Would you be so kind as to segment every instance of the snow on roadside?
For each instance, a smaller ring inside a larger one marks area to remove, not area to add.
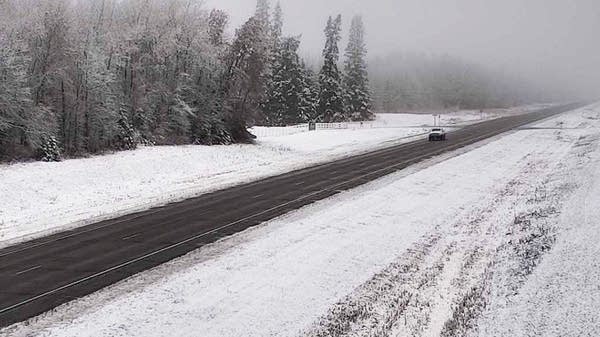
[[[294,134],[277,137],[260,137],[257,146],[217,146],[213,147],[193,146],[143,148],[139,150],[83,159],[69,160],[59,163],[28,163],[0,166],[0,247],[106,219],[187,198],[211,191],[293,170],[382,147],[412,140],[425,132],[422,127],[411,127],[418,119],[424,124],[431,123],[431,116],[421,115],[394,115],[380,118],[377,122],[383,128],[352,130],[320,130],[315,132]],[[485,118],[495,118],[505,114],[520,113],[543,107],[541,104],[498,111]],[[450,114],[455,122],[465,122],[473,119],[474,114],[468,110]]]
[[[554,106],[556,104],[532,104],[528,105],[504,109],[490,109],[482,111],[476,110],[442,111],[426,111],[410,113],[383,113],[377,114],[375,121],[363,122],[333,123],[329,124],[325,123],[316,123],[317,130],[321,131],[329,129],[345,129],[349,130],[372,129],[399,128],[427,129],[439,123],[441,125],[449,128],[458,127],[483,121],[512,115],[521,114]],[[287,136],[306,132],[310,131],[308,123],[284,127],[265,127],[257,126],[250,129],[252,133],[262,138],[269,138]],[[433,115],[440,116],[434,119]]]
[[[83,159],[69,160],[58,163],[28,163],[0,166],[0,246],[34,237],[100,220],[195,196],[199,194],[309,166],[315,164],[397,143],[411,140],[410,136],[421,134],[423,129],[403,129],[359,130],[329,130],[272,138],[260,138],[257,145],[152,147]]]
[[[384,144],[392,145],[392,143],[400,141],[406,136],[405,140],[414,140],[413,137],[426,134],[427,130],[420,128],[413,128],[399,129],[391,128],[389,129],[370,129],[354,130],[350,129],[330,130],[321,130],[308,133],[290,135],[285,137],[265,137],[258,140],[259,145],[263,145],[285,151],[292,151],[312,156],[320,157],[323,153],[327,153],[331,156],[343,156],[376,148]]]
[[[302,331],[318,333],[339,312],[349,312],[352,319],[363,319],[374,324],[350,326],[357,336],[366,325],[402,335],[406,331],[419,332],[423,335],[438,335],[451,319],[458,299],[477,292],[480,276],[484,276],[488,265],[481,257],[498,244],[496,231],[505,221],[514,221],[512,210],[522,211],[516,203],[527,195],[557,169],[569,170],[576,141],[596,129],[582,128],[571,130],[529,130],[516,132],[435,165],[421,164],[422,170],[398,173],[308,207],[192,253],[185,257],[143,273],[97,293],[63,306],[26,323],[13,326],[0,332],[16,336],[164,336],[176,331],[179,336],[296,336]],[[359,298],[369,298],[364,307],[358,306],[355,311],[345,311],[344,302]],[[368,287],[386,274],[408,282],[385,282],[374,288]],[[581,120],[581,110],[554,119]],[[417,295],[404,301],[397,296],[411,291]],[[377,317],[386,317],[391,324],[380,326]],[[568,166],[559,167],[563,160]]]
[[[449,221],[451,225],[437,228],[386,268],[330,309],[328,313],[306,332],[307,336],[563,336],[599,335],[600,327],[597,313],[600,308],[600,269],[595,261],[598,248],[597,210],[584,207],[585,215],[578,218],[587,220],[584,232],[575,236],[590,238],[583,243],[568,232],[572,225],[572,215],[582,211],[582,198],[590,196],[589,185],[597,186],[600,181],[590,180],[600,175],[598,163],[600,142],[600,109],[597,105],[540,123],[534,137],[528,141],[549,146],[552,142],[556,148],[531,153],[522,172],[505,182],[505,187],[495,193],[492,202],[481,202],[469,218],[462,217]],[[535,271],[544,269],[545,265],[553,273],[541,282],[536,281]],[[585,191],[575,202],[564,203],[577,189]],[[553,249],[556,240],[570,243],[562,249]],[[570,270],[575,274],[563,274],[563,270]],[[581,259],[573,266],[576,257]],[[522,286],[526,295],[521,295]],[[545,134],[546,141],[540,141]]]
[[[534,104],[506,109],[491,109],[482,111],[476,110],[464,110],[452,112],[442,111],[436,111],[413,113],[388,113],[378,114],[376,121],[372,122],[375,127],[392,127],[429,126],[433,125],[434,121],[433,115],[440,115],[440,124],[447,127],[454,126],[464,125],[497,118],[539,110],[553,106],[555,104]]]
[[[600,336],[600,226],[600,160],[600,152],[598,148],[600,133],[582,138],[577,142],[581,149],[578,153],[580,162],[588,164],[579,168],[576,183],[565,184],[565,179],[548,183],[558,184],[563,188],[558,192],[569,197],[563,207],[564,211],[549,220],[547,216],[537,223],[532,223],[538,228],[546,228],[550,235],[549,248],[543,258],[539,260],[529,275],[516,287],[506,287],[510,282],[495,282],[492,286],[488,307],[472,336]],[[498,269],[512,267],[511,263],[506,259],[499,263]],[[590,117],[600,120],[600,110],[596,110]],[[538,238],[541,231],[536,230]]]

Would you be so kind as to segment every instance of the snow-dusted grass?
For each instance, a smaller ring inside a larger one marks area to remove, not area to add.
[[[492,289],[518,289],[532,281],[532,291],[524,294],[524,307],[506,315],[516,319],[524,312],[530,312],[533,318],[528,323],[564,326],[557,335],[597,335],[600,331],[591,314],[597,307],[599,269],[594,261],[597,215],[592,206],[597,204],[598,191],[584,186],[598,186],[599,132],[600,121],[587,118],[583,109],[548,121],[547,126],[567,124],[578,128],[526,130],[495,139],[469,152],[465,150],[438,163],[428,162],[318,203],[212,245],[46,314],[25,324],[19,324],[0,332],[14,336],[166,336],[289,336],[306,335],[331,336],[333,331],[350,336],[408,335],[437,336],[465,330],[475,334],[481,314],[498,331],[511,331],[497,325],[507,323],[494,315],[505,306],[490,307],[494,302]],[[572,285],[553,283],[545,291],[549,294],[565,294],[555,302],[567,315],[579,315],[581,310],[591,310],[567,324],[559,321],[558,314],[538,315],[533,311],[545,309],[535,298],[536,281],[528,275],[536,275],[535,268],[512,280],[493,276],[518,262],[532,267],[523,251],[536,252],[527,241],[537,228],[523,226],[528,222],[546,228],[538,219],[552,221],[557,217],[536,217],[536,210],[553,206],[556,213],[582,212],[575,227],[569,217],[549,224],[558,238],[554,260],[546,262],[545,257],[536,257],[539,271],[546,264],[549,272],[539,276],[546,283],[555,281],[552,275],[578,258],[586,257],[567,269],[578,271],[572,276],[561,274],[568,280],[584,274],[586,265],[592,264],[584,280]],[[572,248],[570,238],[578,238],[581,253],[560,254]],[[582,284],[590,298],[578,301],[582,293],[572,288]],[[579,195],[576,201],[565,203],[572,193]],[[567,330],[578,323],[584,323],[576,330]],[[584,208],[579,203],[593,197]],[[339,324],[344,330],[329,330]]]
[[[277,137],[258,138],[258,145],[153,147],[85,159],[69,160],[58,163],[28,163],[0,166],[0,245],[42,235],[106,218],[194,196],[206,192],[320,163],[390,145],[411,140],[409,137],[423,133],[422,129],[402,129],[360,130],[327,130]]]
[[[530,215],[528,231],[533,234],[528,237],[529,247],[538,249],[525,255],[536,264],[527,264],[527,276],[510,281],[500,278],[491,283],[488,310],[484,311],[476,329],[471,336],[600,336],[600,147],[600,109],[584,109],[582,114],[588,121],[594,121],[596,128],[594,133],[578,138],[576,155],[579,165],[574,172],[567,162],[560,165],[565,176],[547,180],[546,185],[554,186],[554,195],[546,190],[540,191],[534,196],[539,199],[566,198],[561,208],[552,203]],[[571,119],[556,123],[548,122],[546,126],[581,127],[583,121]],[[514,262],[505,259],[497,265],[500,270],[515,270]],[[544,252],[547,244],[551,247]],[[541,251],[543,256],[536,257]]]
[[[392,122],[385,116],[377,119],[378,128],[334,130],[322,130],[302,133],[278,130],[262,130],[263,137],[259,137],[258,145],[157,147],[143,148],[139,150],[83,159],[69,160],[58,163],[26,163],[0,166],[0,247],[6,245],[112,217],[195,196],[202,193],[278,174],[343,157],[411,140],[427,131],[421,126],[411,127],[418,115],[395,115]],[[453,119],[467,121],[472,117],[469,111],[453,113]],[[528,110],[533,107],[504,110],[505,114]]]
[[[296,134],[284,137],[268,137],[260,138],[258,143],[268,147],[307,155],[307,161],[312,155],[321,158],[323,153],[337,157],[362,152],[382,146],[389,145],[407,140],[414,140],[413,136],[424,135],[428,132],[423,128],[391,128],[387,129],[365,129],[355,130],[351,129],[331,130],[320,130],[308,133]]]

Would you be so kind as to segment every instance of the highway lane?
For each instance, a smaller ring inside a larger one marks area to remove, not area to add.
[[[431,143],[424,139],[305,169],[218,191],[180,202],[111,220],[101,222],[73,230],[9,247],[0,250],[0,326],[6,326],[37,315],[76,298],[89,294],[111,284],[190,252],[200,247],[291,211],[384,176],[431,157],[466,146],[542,119],[577,108],[583,104],[571,104],[564,106],[546,109],[527,114],[502,118],[469,126],[450,133],[446,142]]]

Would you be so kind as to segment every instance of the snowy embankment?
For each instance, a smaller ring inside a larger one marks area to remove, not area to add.
[[[165,336],[175,333],[180,336],[516,336],[594,336],[599,334],[600,270],[596,256],[600,233],[598,208],[600,193],[600,105],[593,105],[538,124],[539,129],[521,130],[416,166],[284,216],[214,244],[24,323],[0,331],[11,336]]]
[[[0,166],[0,246],[67,229],[108,218],[191,197],[214,190],[282,173],[373,149],[411,140],[424,132],[423,126],[433,122],[432,116],[414,115],[388,115],[378,118],[379,128],[332,130],[286,134],[276,128],[272,130],[262,130],[263,137],[259,137],[258,145],[205,147],[201,146],[159,147],[144,148],[134,151],[54,163],[29,163]],[[466,111],[451,114],[452,123],[456,124],[473,120],[473,112]],[[517,113],[535,108],[535,106],[503,110],[502,114]],[[489,118],[499,117],[490,113]]]

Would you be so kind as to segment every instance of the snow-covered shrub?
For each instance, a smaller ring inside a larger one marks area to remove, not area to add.
[[[197,120],[194,126],[194,144],[199,145],[224,145],[231,144],[233,141],[231,134],[224,121],[215,116],[206,116],[205,118]]]
[[[56,162],[60,161],[61,157],[61,152],[59,147],[58,142],[54,136],[47,136],[42,139],[41,146],[39,150],[41,160],[47,162]]]
[[[136,149],[138,144],[135,130],[131,124],[126,114],[121,110],[120,117],[118,123],[120,131],[119,135],[117,137],[117,147],[122,150],[132,150]]]

